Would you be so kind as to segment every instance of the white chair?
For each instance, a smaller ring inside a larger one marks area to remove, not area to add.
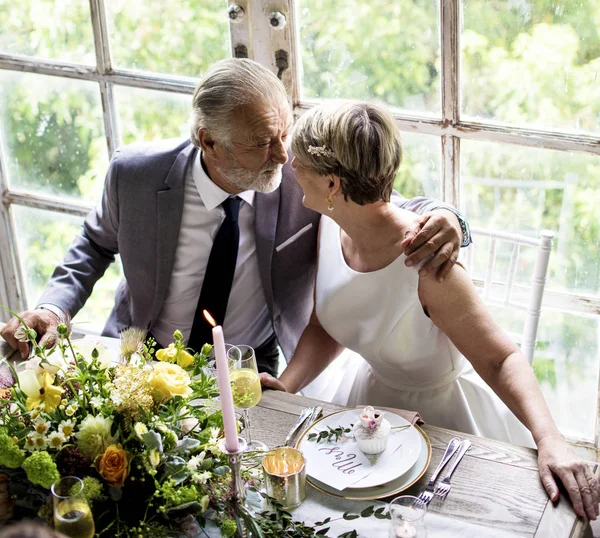
[[[552,248],[554,233],[547,230],[542,230],[538,239],[521,235],[476,228],[472,227],[473,244],[466,249],[466,266],[472,276],[474,260],[478,247],[478,242],[488,243],[487,263],[484,278],[473,278],[475,285],[482,288],[481,292],[484,302],[489,304],[515,308],[525,311],[525,321],[522,334],[517,339],[521,345],[521,349],[530,364],[532,364],[544,290],[546,282],[550,253]],[[537,254],[528,296],[523,294],[523,286],[515,286],[521,246],[537,247]],[[506,274],[499,279],[495,273],[499,243],[508,243],[512,248]],[[499,287],[502,292],[501,299],[497,299],[498,293],[492,294],[492,289],[495,293]],[[517,287],[519,292],[517,300],[513,300],[513,293]]]

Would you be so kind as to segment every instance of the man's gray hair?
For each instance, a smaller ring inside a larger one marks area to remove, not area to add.
[[[196,147],[200,147],[198,136],[198,129],[205,128],[216,139],[228,145],[232,137],[231,121],[236,111],[241,107],[253,102],[272,103],[279,104],[283,102],[288,103],[285,87],[275,74],[257,62],[247,59],[236,59],[232,58],[217,62],[209,70],[197,87],[194,93],[192,105],[191,132],[191,140]]]

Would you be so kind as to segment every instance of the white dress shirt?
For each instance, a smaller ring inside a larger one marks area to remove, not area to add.
[[[220,204],[230,195],[212,182],[202,167],[200,150],[186,176],[182,220],[171,278],[162,310],[152,328],[152,334],[163,347],[171,342],[174,329],[180,329],[187,341],[189,337],[211,249],[218,230],[226,215]],[[255,240],[255,227],[254,191],[246,191],[237,195],[242,199],[239,216],[240,239],[236,267],[223,328],[226,342],[237,344],[245,344],[258,347],[274,334],[260,277]]]

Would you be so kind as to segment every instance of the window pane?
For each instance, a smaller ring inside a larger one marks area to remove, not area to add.
[[[190,137],[189,122],[192,96],[158,91],[118,86],[114,87],[124,145],[136,142],[157,140],[180,137]]]
[[[161,0],[138,0],[134,2],[122,0],[107,2],[112,54],[116,67],[191,76],[195,77],[202,73],[214,62],[230,56],[230,38],[227,13],[227,2],[223,0],[189,0],[182,2],[165,2]]]
[[[403,151],[402,163],[393,187],[404,196],[408,198],[416,196],[425,196],[431,198],[440,198],[441,174],[441,142],[439,137],[420,134],[402,133]]]
[[[82,217],[77,217],[14,205],[10,208],[15,220],[17,235],[16,239],[21,261],[25,274],[27,304],[29,308],[35,307],[42,292],[56,265],[61,263],[68,247],[79,232],[83,221]],[[114,294],[122,274],[121,265],[117,258],[117,263],[112,264],[103,277],[96,284],[92,295],[84,307],[73,320],[85,331],[101,331],[114,303]]]
[[[0,71],[0,120],[5,150],[7,174],[11,187],[27,190],[39,194],[59,195],[95,201],[100,195],[108,160],[99,89],[96,83],[91,82],[18,72]]]
[[[600,235],[600,214],[597,209],[600,198],[600,156],[463,140],[461,144],[462,196],[461,207],[473,225],[537,237],[541,229],[549,229],[555,232],[554,247],[550,260],[548,289],[600,295],[600,243],[596,240]]]
[[[78,63],[95,64],[94,42],[88,2],[78,1],[28,0],[0,0],[0,53],[31,55],[56,60],[68,61]]]
[[[466,114],[516,124],[526,123],[546,127],[556,127],[579,131],[600,131],[600,86],[597,81],[600,63],[600,0],[563,0],[545,1],[521,0],[517,2],[490,2],[486,0],[464,0],[464,28],[461,40],[463,73],[462,80],[463,109]]]
[[[401,2],[344,0],[329,3],[318,0],[301,0],[299,14],[303,78],[303,93],[305,97],[336,98],[380,99],[392,105],[407,109],[440,114],[440,76],[439,11],[438,2],[429,0],[414,0]]]
[[[597,240],[600,233],[600,215],[597,210],[600,193],[600,156],[463,140],[461,146],[462,195],[461,208],[473,226],[518,233],[536,237],[541,229],[550,229],[556,233],[550,261],[547,290],[574,292],[595,296],[600,296],[600,245]],[[598,345],[600,341],[600,322],[597,316],[585,316],[544,308],[542,312],[534,363],[534,368],[557,420],[565,430],[575,428],[578,435],[593,437],[600,361]],[[496,306],[491,309],[504,328],[519,333],[523,330],[523,316],[511,309],[509,314]],[[534,249],[523,249],[521,259],[523,273],[516,283],[526,283],[532,274],[535,257]],[[485,241],[477,241],[474,252],[480,251],[480,257],[475,259],[474,277],[482,277],[486,268]],[[505,282],[510,252],[500,250],[496,276]],[[578,409],[590,410],[576,419],[565,410],[576,408],[565,403],[567,397],[578,399]]]

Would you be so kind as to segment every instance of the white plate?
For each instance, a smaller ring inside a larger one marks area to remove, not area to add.
[[[417,429],[401,416],[385,411],[385,417],[392,426],[410,426],[409,428],[396,432],[392,431],[391,435],[401,436],[402,443],[399,449],[390,457],[380,464],[375,466],[369,475],[368,475],[343,491],[370,488],[388,483],[408,472],[416,462],[422,450],[421,437]],[[307,437],[309,433],[315,433],[322,430],[327,426],[334,428],[338,427],[342,424],[355,423],[359,418],[361,410],[355,409],[335,412],[324,417],[310,426],[302,435],[296,445],[301,451],[303,445],[312,441],[308,441]],[[318,475],[310,477],[318,480]]]
[[[347,488],[342,491],[338,490],[327,485],[308,475],[307,480],[310,485],[323,492],[330,495],[351,500],[373,500],[380,499],[396,495],[414,485],[423,475],[426,471],[431,461],[431,445],[429,439],[426,434],[419,426],[414,426],[420,437],[421,448],[416,462],[405,474],[385,484],[373,487],[353,489]],[[303,436],[299,441],[297,447],[303,441]]]

